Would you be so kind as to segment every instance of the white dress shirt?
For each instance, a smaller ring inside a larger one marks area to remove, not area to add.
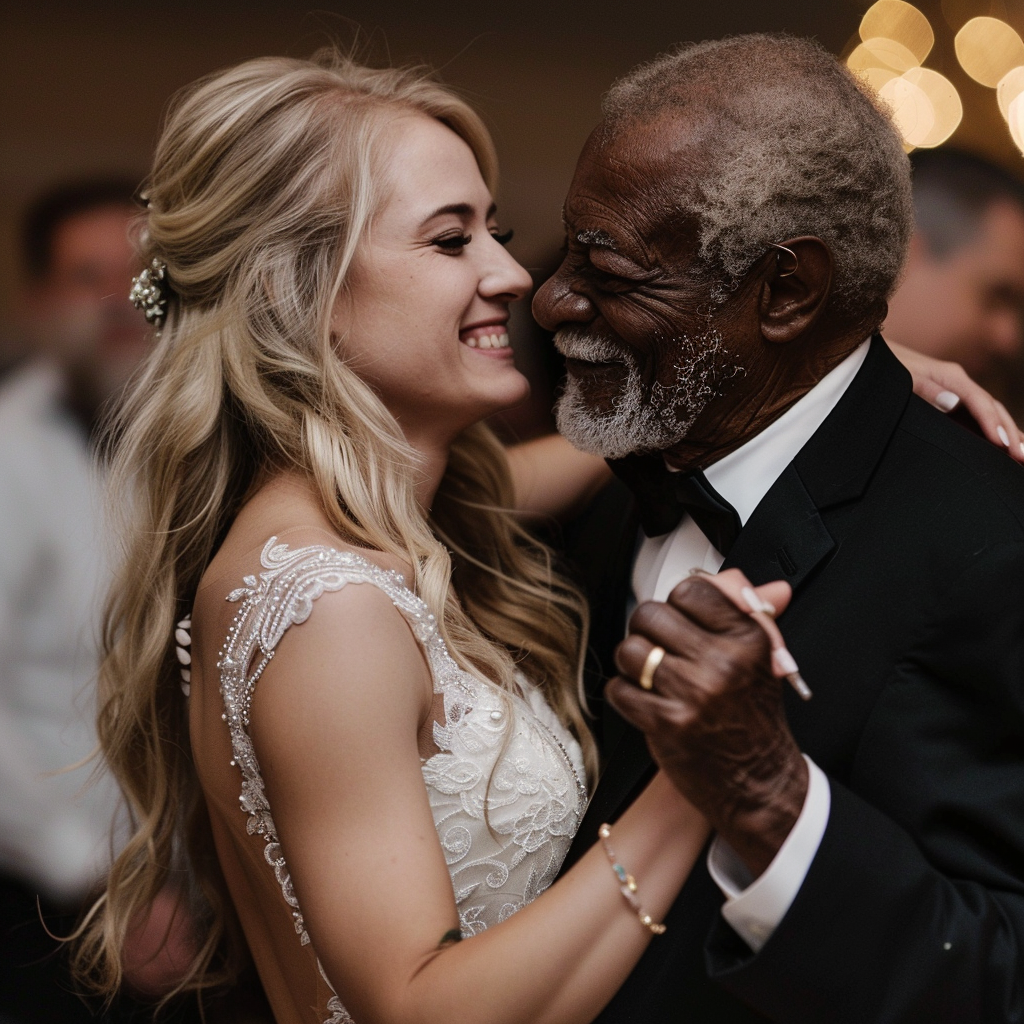
[[[805,756],[809,771],[809,785],[803,809],[794,827],[766,871],[754,881],[740,859],[719,836],[714,839],[708,855],[709,872],[727,899],[721,912],[730,925],[755,952],[762,947],[787,912],[805,878],[827,825],[830,807],[830,788],[825,774]],[[838,403],[865,360],[871,342],[867,340],[775,421],[739,448],[703,470],[710,484],[736,509],[742,524],[746,523],[769,489]],[[674,531],[656,538],[644,538],[635,561],[632,580],[635,601],[666,600],[669,593],[695,566],[716,574],[725,560],[688,515]]]
[[[96,745],[94,680],[97,670],[100,590],[107,577],[100,534],[100,483],[84,431],[61,406],[58,374],[37,364],[11,374],[0,387],[0,873],[12,875],[62,902],[78,900],[107,867],[117,792],[108,776],[86,787],[93,766],[64,770],[89,755]]]

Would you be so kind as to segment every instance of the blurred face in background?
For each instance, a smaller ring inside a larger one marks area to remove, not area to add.
[[[913,238],[905,274],[889,304],[889,312],[883,331],[891,339],[934,357],[959,361],[971,376],[984,379],[996,374],[1011,360],[1024,352],[1024,211],[1010,200],[999,200],[988,206],[975,233],[962,245],[941,256],[931,253],[926,238],[919,232]]]
[[[150,330],[143,316],[127,301],[132,279],[140,269],[128,232],[136,212],[132,206],[114,204],[75,213],[58,224],[52,236],[50,265],[44,275],[30,285],[27,300],[27,324],[34,349],[57,363],[66,378],[69,402],[89,421],[103,403],[119,394],[149,347]]]

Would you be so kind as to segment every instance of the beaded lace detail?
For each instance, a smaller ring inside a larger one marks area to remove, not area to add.
[[[463,936],[472,936],[511,915],[552,884],[587,805],[581,749],[536,689],[524,677],[518,677],[521,694],[510,694],[465,672],[451,658],[425,603],[408,589],[401,574],[378,567],[358,555],[318,545],[291,550],[272,537],[261,552],[262,571],[229,594],[227,600],[240,603],[217,664],[234,759],[242,774],[240,807],[248,816],[246,830],[265,839],[264,855],[292,912],[295,930],[303,946],[310,941],[279,842],[255,753],[247,729],[255,686],[288,627],[306,621],[317,597],[351,583],[368,583],[383,591],[406,619],[427,657],[436,693],[443,696],[444,721],[433,726],[437,753],[423,761],[422,769],[435,824],[450,872]],[[333,1013],[324,1024],[353,1024],[335,993],[326,1007]]]

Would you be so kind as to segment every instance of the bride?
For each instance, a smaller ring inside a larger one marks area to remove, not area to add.
[[[210,991],[230,985],[251,955],[278,1022],[587,1022],[610,999],[650,941],[706,840],[706,823],[659,773],[599,845],[554,882],[596,778],[596,752],[580,706],[583,600],[552,568],[551,554],[504,509],[553,513],[602,480],[602,468],[552,441],[514,455],[517,477],[481,418],[524,400],[528,386],[511,361],[506,328],[509,304],[527,294],[530,278],[506,253],[493,204],[496,158],[482,121],[457,97],[415,72],[369,69],[331,54],[313,61],[260,58],[213,76],[192,87],[168,117],[148,185],[142,248],[151,265],[133,294],[160,332],[154,353],[113,433],[112,487],[125,516],[121,570],[107,608],[100,727],[104,755],[123,789],[136,825],[79,940],[78,967],[97,990],[111,996],[120,985],[124,933],[169,879],[185,877],[196,937],[178,990]],[[770,583],[760,593],[781,608],[786,587]]]

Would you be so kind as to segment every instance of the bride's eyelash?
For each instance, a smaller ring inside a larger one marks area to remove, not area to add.
[[[459,252],[472,241],[472,234],[457,234],[439,237],[434,239],[431,244],[448,252]],[[491,237],[501,245],[507,245],[514,235],[514,231],[510,229],[504,233],[491,232]]]
[[[472,239],[471,235],[458,234],[440,237],[433,240],[431,244],[447,251],[456,251],[460,250],[470,243]]]

